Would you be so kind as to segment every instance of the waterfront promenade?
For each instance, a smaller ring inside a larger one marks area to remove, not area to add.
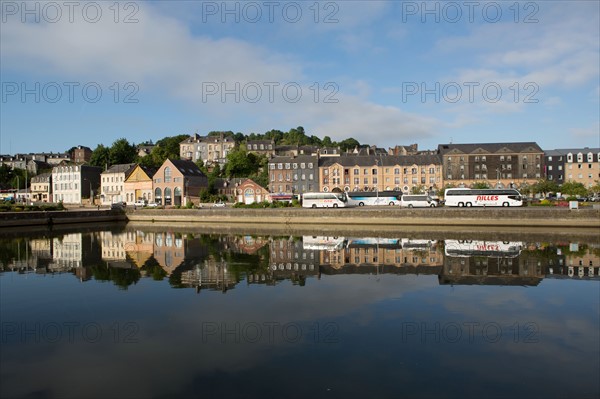
[[[261,209],[221,208],[189,209],[127,209],[125,213],[117,211],[103,210],[74,210],[50,212],[8,212],[0,213],[0,229],[4,227],[75,223],[92,223],[118,221],[125,221],[137,223],[213,225],[233,225],[281,227],[321,226],[328,227],[378,227],[385,229],[401,226],[437,227],[442,226],[450,227],[531,228],[570,228],[600,231],[600,209],[576,209],[531,207],[523,208],[506,208],[468,209],[460,208],[410,209],[395,207],[333,209],[273,208]]]

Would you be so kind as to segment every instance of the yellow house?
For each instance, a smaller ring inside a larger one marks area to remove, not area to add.
[[[156,169],[143,166],[138,164],[125,180],[124,186],[125,196],[127,204],[132,204],[138,200],[145,200],[150,203],[154,200],[153,195],[153,187],[152,176],[156,173]]]

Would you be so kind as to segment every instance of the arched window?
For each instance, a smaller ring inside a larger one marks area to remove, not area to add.
[[[160,205],[162,204],[162,191],[161,189],[157,187],[154,191],[155,202]]]
[[[171,205],[172,203],[172,190],[168,187],[167,186],[164,190],[164,204],[167,205]]]
[[[164,170],[164,183],[171,182],[171,171],[170,167],[166,166]]]

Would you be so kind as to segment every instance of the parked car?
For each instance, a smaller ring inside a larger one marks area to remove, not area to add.
[[[145,205],[148,207],[155,208],[159,206],[156,202],[150,202]]]
[[[213,209],[215,207],[226,207],[226,204],[223,202],[217,202],[212,205]]]
[[[143,207],[148,205],[146,204],[148,204],[146,200],[139,200],[134,203],[134,206],[139,207]]]

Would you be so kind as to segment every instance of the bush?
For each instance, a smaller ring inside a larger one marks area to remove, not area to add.
[[[192,201],[188,201],[186,204],[185,208],[188,209],[193,209],[194,205]]]

